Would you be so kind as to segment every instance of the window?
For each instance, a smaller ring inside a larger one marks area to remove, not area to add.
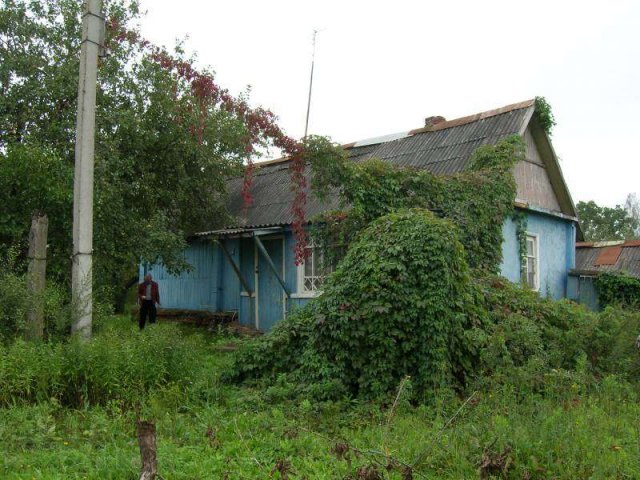
[[[307,255],[303,264],[298,267],[298,294],[304,296],[313,296],[319,293],[323,282],[327,275],[331,273],[334,269],[334,262],[325,262],[324,256],[321,249],[312,244],[306,247],[307,251]]]
[[[538,236],[533,234],[526,234],[526,256],[524,264],[525,270],[525,277],[527,285],[533,290],[539,290],[539,259]]]

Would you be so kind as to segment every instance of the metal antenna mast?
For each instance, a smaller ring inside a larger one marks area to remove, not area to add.
[[[307,137],[309,120],[311,102],[312,88],[313,84],[314,66],[315,60],[316,38],[318,30],[314,29],[313,34],[313,39],[312,43],[313,47],[312,54],[311,70],[309,88],[308,101],[305,126],[304,137],[305,138]]]

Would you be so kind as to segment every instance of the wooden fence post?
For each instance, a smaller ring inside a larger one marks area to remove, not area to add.
[[[33,215],[31,227],[29,235],[29,244],[28,257],[29,259],[27,281],[28,290],[31,297],[30,302],[29,309],[27,313],[27,324],[25,333],[25,337],[29,340],[43,339],[44,333],[44,292],[46,284],[46,278],[48,219],[46,215],[37,213]]]
[[[157,473],[156,439],[156,431],[155,424],[149,421],[137,420],[137,432],[141,458],[142,463],[140,480],[152,480],[156,479]]]

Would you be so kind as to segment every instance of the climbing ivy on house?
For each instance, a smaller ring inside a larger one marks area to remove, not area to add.
[[[485,145],[476,150],[470,160],[470,167],[464,172],[449,176],[438,176],[424,170],[397,167],[388,162],[375,159],[358,162],[348,161],[345,157],[325,156],[326,162],[321,161],[312,163],[313,174],[312,189],[322,197],[332,192],[340,197],[340,209],[323,214],[314,219],[311,234],[316,244],[324,248],[326,258],[331,258],[332,246],[349,244],[362,229],[381,216],[403,208],[425,208],[439,217],[449,219],[457,226],[469,266],[493,273],[498,272],[502,257],[502,226],[506,217],[513,213],[513,204],[516,193],[516,185],[512,173],[512,166],[525,155],[525,146],[520,136],[511,136],[493,145]]]
[[[544,97],[537,96],[535,99],[535,114],[542,127],[546,133],[550,136],[553,128],[556,124],[555,118],[552,112],[550,105]]]
[[[518,242],[518,250],[520,262],[520,268],[521,284],[527,284],[526,273],[527,245],[527,234],[526,234],[528,222],[528,217],[524,211],[515,209],[512,218],[512,219],[516,227],[516,235]]]
[[[471,368],[470,355],[463,341],[463,331],[467,318],[464,312],[471,310],[470,280],[463,247],[458,238],[458,228],[449,220],[437,218],[433,213],[423,209],[401,210],[381,216],[365,228],[349,248],[346,256],[324,285],[324,294],[301,311],[294,312],[290,318],[276,325],[274,331],[242,352],[234,368],[233,377],[238,380],[285,372],[293,374],[296,380],[312,387],[314,397],[351,395],[377,397],[395,388],[399,378],[410,375],[416,394],[426,393],[435,388],[449,384],[458,373]]]

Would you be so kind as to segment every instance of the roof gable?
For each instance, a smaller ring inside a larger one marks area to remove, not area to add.
[[[545,160],[540,154],[533,136],[528,126],[523,135],[523,139],[526,145],[526,154],[525,158],[514,165],[513,173],[517,186],[516,203],[526,204],[540,207],[546,210],[557,212],[562,212],[558,199],[553,187],[550,181]],[[563,212],[570,215],[570,212]]]
[[[561,169],[559,161],[549,137],[534,115],[529,122],[528,128],[531,134],[538,152],[545,165],[548,177],[559,204],[562,213],[577,219],[577,212]]]

